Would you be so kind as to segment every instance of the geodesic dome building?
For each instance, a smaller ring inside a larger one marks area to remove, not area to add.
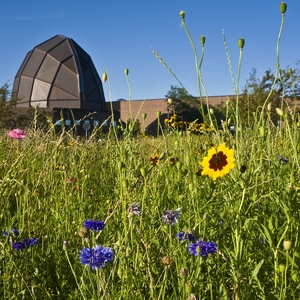
[[[100,78],[89,55],[73,40],[61,35],[57,35],[52,38],[37,46],[27,54],[14,80],[12,95],[17,97],[22,100],[17,101],[17,107],[21,107],[38,106],[42,108],[66,108],[88,110],[105,110],[106,106],[101,79]]]

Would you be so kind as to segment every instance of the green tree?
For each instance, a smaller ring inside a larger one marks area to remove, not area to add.
[[[189,94],[185,88],[181,87],[174,86],[172,85],[166,96],[165,96],[168,102],[168,99],[172,99],[172,103],[168,105],[169,113],[171,114],[175,114],[180,118],[181,118],[185,121],[189,121],[189,122],[193,121],[197,119],[201,121],[201,123],[203,119],[200,112],[200,105],[197,99],[190,94]]]
[[[290,109],[294,107],[297,102],[300,98],[300,83],[299,68],[292,69],[288,68],[280,70],[275,81],[275,74],[270,71],[272,70],[267,70],[261,80],[256,77],[256,69],[254,67],[243,89],[243,93],[239,97],[240,104],[239,105],[239,113],[240,119],[244,125],[252,126],[257,119],[258,114],[260,114],[263,105],[268,98],[267,104],[270,110],[265,109],[264,114],[266,120],[270,114],[271,119],[274,124],[277,124],[279,117],[276,111],[277,107],[285,111],[289,105]],[[230,99],[231,105],[230,104],[229,114],[233,114],[235,105],[236,98]],[[224,104],[222,108],[224,112],[225,110]]]

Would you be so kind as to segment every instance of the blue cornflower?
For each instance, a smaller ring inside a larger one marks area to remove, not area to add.
[[[79,255],[80,263],[83,264],[89,265],[94,270],[105,266],[105,264],[111,262],[113,259],[113,252],[111,248],[105,247],[100,246],[102,245],[97,245],[96,247],[92,248],[82,248],[82,249]]]
[[[22,242],[26,245],[24,246],[31,247],[37,244],[38,242],[38,238],[33,238],[31,237],[27,239],[22,240],[24,241]]]
[[[3,232],[3,236],[14,236],[12,235],[16,236],[19,236],[19,231],[17,229],[13,228],[10,230],[11,231],[6,230]]]
[[[89,219],[85,221],[84,221],[83,225],[84,227],[93,231],[97,232],[104,229],[105,225],[104,221],[95,220],[91,220]]]
[[[199,240],[195,243],[191,243],[189,246],[189,253],[195,256],[199,256],[199,255],[203,257],[208,256],[208,254],[212,254],[216,253],[217,247],[215,242],[205,242],[201,240]]]
[[[178,219],[181,215],[182,213],[180,212],[181,208],[179,208],[175,210],[169,210],[167,211],[163,214],[162,219],[163,224],[176,225],[174,224],[178,223]]]
[[[186,232],[182,231],[182,232],[176,234],[176,237],[179,241],[180,243],[182,240],[187,241],[193,241],[195,240],[195,236],[194,236],[193,232],[189,231],[190,232]]]
[[[25,243],[21,242],[13,242],[12,244],[12,248],[15,250],[21,250],[25,248]]]

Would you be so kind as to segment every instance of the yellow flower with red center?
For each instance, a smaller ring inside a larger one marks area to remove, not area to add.
[[[223,143],[217,147],[212,147],[212,148],[208,150],[208,154],[207,156],[203,158],[202,162],[200,164],[203,168],[202,175],[208,175],[214,180],[219,177],[222,177],[229,173],[229,171],[235,167],[234,160],[235,162],[234,154],[234,150],[232,149],[227,148],[225,143]]]

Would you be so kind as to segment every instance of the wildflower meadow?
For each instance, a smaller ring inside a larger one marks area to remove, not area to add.
[[[58,134],[50,120],[45,131],[32,127],[0,132],[0,177],[1,211],[0,272],[1,276],[0,293],[1,299],[86,299],[166,299],[300,299],[300,254],[299,250],[300,186],[299,166],[300,162],[300,126],[299,113],[295,107],[286,106],[283,94],[281,107],[274,107],[267,96],[264,104],[254,115],[255,122],[250,126],[239,119],[239,77],[236,81],[236,101],[231,114],[218,126],[213,109],[208,106],[201,70],[202,57],[198,59],[197,49],[189,34],[185,20],[189,14],[181,11],[179,16],[190,40],[196,57],[196,79],[199,83],[200,102],[199,109],[203,114],[204,124],[177,124],[174,116],[166,120],[167,130],[161,130],[154,136],[132,135],[130,123],[121,138],[116,133],[116,128],[112,126],[109,133],[99,139],[95,138],[102,126],[86,138],[76,136],[73,131],[64,129]],[[277,44],[279,46],[287,5],[281,2],[279,13],[280,29]],[[238,75],[242,66],[242,52],[247,43],[242,39],[238,39],[240,54]],[[267,116],[271,109],[281,118],[276,125]],[[110,83],[107,69],[102,77],[104,85]],[[154,55],[170,70],[164,60],[154,50]],[[204,50],[205,37],[201,37],[202,55]],[[232,123],[235,130],[228,130]]]

